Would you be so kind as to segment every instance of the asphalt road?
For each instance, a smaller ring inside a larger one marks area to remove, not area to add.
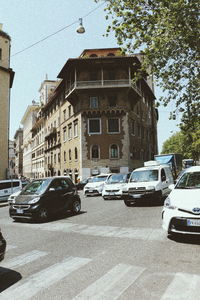
[[[200,299],[199,287],[200,281],[200,237],[184,237],[168,238],[166,234],[161,227],[161,206],[138,205],[133,207],[126,207],[121,200],[104,201],[102,197],[90,197],[86,198],[82,197],[82,212],[75,217],[69,213],[42,224],[22,222],[13,222],[8,215],[8,207],[0,207],[0,225],[7,242],[7,250],[5,259],[0,264],[0,299],[19,300],[28,299],[37,300],[63,299],[102,300],[125,299],[135,300],[164,299]]]

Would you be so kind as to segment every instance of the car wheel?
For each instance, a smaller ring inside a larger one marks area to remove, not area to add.
[[[75,200],[72,205],[72,211],[71,209],[72,213],[77,214],[79,213],[81,209],[81,205],[80,201],[76,200]]]
[[[124,204],[129,207],[133,206],[132,205],[129,201],[125,200],[124,199]]]
[[[41,208],[38,213],[38,217],[39,221],[43,221],[43,222],[47,221],[48,217],[48,212],[46,208]]]

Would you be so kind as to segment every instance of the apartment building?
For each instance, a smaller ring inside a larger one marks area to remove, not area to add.
[[[14,77],[14,73],[10,66],[10,55],[11,39],[9,35],[2,30],[2,24],[0,24],[0,151],[1,155],[0,164],[0,179],[6,179],[9,175],[9,125],[10,103],[10,90],[12,86]]]
[[[28,178],[33,178],[32,165],[32,152],[33,148],[32,141],[33,143],[32,134],[32,129],[36,121],[38,110],[39,112],[40,107],[38,103],[33,100],[31,105],[28,106],[22,118],[21,123],[23,126],[23,171],[23,175]]]
[[[58,75],[63,80],[62,84],[64,91],[64,98],[62,102],[61,109],[61,173],[69,174],[75,181],[77,177],[84,178],[104,172],[127,172],[142,165],[145,160],[153,159],[153,155],[157,153],[157,120],[158,116],[155,107],[155,97],[152,89],[153,85],[147,74],[135,83],[133,79],[140,65],[140,61],[137,56],[122,56],[119,48],[112,48],[110,49],[94,49],[84,50],[80,57],[68,60]]]
[[[22,128],[18,128],[18,129],[15,133],[14,137],[15,157],[15,173],[17,177],[19,177],[23,176],[23,151],[22,147],[23,143],[23,130]]]

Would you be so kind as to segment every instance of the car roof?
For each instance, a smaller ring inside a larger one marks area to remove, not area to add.
[[[192,166],[190,167],[184,170],[186,171],[183,173],[196,172],[200,172],[200,166]]]
[[[166,164],[160,164],[162,165],[155,166],[151,166],[136,168],[138,169],[133,170],[133,172],[138,171],[153,170],[158,170],[162,168],[170,168],[170,166]]]

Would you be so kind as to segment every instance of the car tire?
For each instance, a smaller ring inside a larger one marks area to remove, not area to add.
[[[80,212],[81,208],[81,202],[77,200],[75,200],[72,205],[72,209],[71,210],[73,214],[78,214]]]
[[[48,212],[46,208],[41,208],[38,213],[38,220],[42,222],[43,222],[47,221],[49,216]]]
[[[124,203],[127,207],[131,207],[132,205],[129,201],[125,200],[124,199]]]

